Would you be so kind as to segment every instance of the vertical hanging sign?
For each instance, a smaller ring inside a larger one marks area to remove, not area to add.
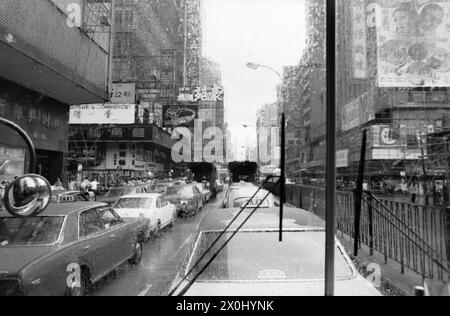
[[[353,64],[353,77],[357,79],[367,79],[367,68],[368,64],[367,55],[367,41],[365,0],[352,0],[351,4],[352,16],[352,42]]]

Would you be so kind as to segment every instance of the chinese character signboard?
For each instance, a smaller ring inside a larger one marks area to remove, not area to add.
[[[450,82],[450,30],[448,26],[450,22],[450,0],[440,1],[424,1],[420,0],[408,1],[400,0],[384,1],[378,0],[376,8],[376,22],[378,54],[378,83],[380,87],[435,87],[448,86]]]
[[[352,0],[352,15],[353,27],[352,31],[353,53],[353,77],[359,79],[365,79],[367,76],[367,66],[368,62],[367,57],[367,44],[366,21],[366,17],[365,10],[366,12],[365,0]]]
[[[341,150],[337,151],[336,156],[336,167],[339,168],[345,168],[349,167],[349,150],[347,149],[345,150]]]
[[[224,101],[224,88],[218,85],[213,86],[209,86],[193,88],[184,87],[179,89],[178,101],[183,102],[189,102],[208,101],[213,102],[220,101]]]
[[[124,127],[94,127],[86,129],[72,128],[73,133],[72,136],[75,139],[85,139],[91,141],[134,141],[149,142],[153,141],[153,127],[149,126],[135,127],[126,126]]]
[[[114,83],[112,87],[112,90],[111,103],[118,104],[131,104],[135,103],[136,97],[136,84],[134,83],[128,83],[124,84],[120,83]]]
[[[88,104],[86,105],[79,105],[71,106],[70,113],[70,124],[135,124],[136,104]]]
[[[370,91],[359,97],[346,105],[342,109],[342,130],[345,131],[355,128],[368,122],[375,118],[374,99],[374,93],[372,88]]]

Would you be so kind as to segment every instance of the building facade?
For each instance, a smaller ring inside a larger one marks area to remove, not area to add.
[[[272,104],[266,104],[259,109],[257,113],[257,159],[259,167],[272,165],[278,167],[280,163],[279,120],[278,121],[279,107],[278,103],[274,103]]]
[[[131,178],[165,175],[171,170],[171,151],[173,143],[170,132],[166,127],[164,116],[165,110],[176,105],[179,88],[183,80],[183,45],[182,18],[184,14],[183,3],[179,1],[163,2],[128,0],[115,0],[114,15],[114,44],[110,103],[97,106],[95,112],[100,117],[108,119],[96,124],[78,119],[76,115],[81,116],[83,111],[92,111],[92,107],[82,106],[72,111],[73,119],[70,134],[70,153],[68,161],[69,169],[73,174],[78,174],[79,166],[83,166],[83,176],[95,177],[103,183]],[[112,113],[122,106],[128,109],[122,109],[123,116],[114,121]]]
[[[91,5],[90,1],[73,1],[69,4],[59,0],[27,1],[13,1],[5,0],[0,3],[0,66],[2,70],[0,74],[0,116],[15,122],[24,128],[36,145],[38,157],[36,172],[44,176],[53,182],[58,178],[64,176],[64,158],[67,154],[68,148],[67,140],[69,133],[69,106],[73,104],[103,102],[108,99],[109,43],[109,36],[102,40],[96,36],[96,32],[92,27],[99,24],[107,34],[111,28],[107,21],[102,25],[96,22],[102,20],[100,14],[91,13],[88,21],[81,11]],[[29,156],[22,141],[10,130],[0,126],[0,159],[2,167],[0,174],[1,179],[10,180],[15,176],[19,176],[28,171]],[[97,5],[102,4],[105,8],[101,16],[110,18],[110,1],[96,1]],[[91,26],[90,32],[85,28]]]
[[[423,12],[411,1],[406,1],[396,9],[364,0],[337,1],[336,96],[337,110],[337,166],[342,180],[353,181],[356,177],[360,160],[363,130],[369,135],[366,151],[366,175],[375,182],[383,178],[398,178],[402,175],[422,178],[434,173],[439,178],[439,168],[433,168],[433,159],[428,153],[427,137],[447,128],[446,121],[450,108],[448,83],[429,80],[428,74],[441,75],[440,65],[432,62],[440,58],[431,51],[423,50],[429,57],[414,56],[410,58],[423,58],[421,70],[416,70],[410,61],[403,69],[388,65],[396,62],[389,54],[395,47],[390,49],[388,38],[394,33],[386,33],[386,29],[395,30],[394,10],[412,12]],[[326,105],[325,32],[325,2],[321,0],[310,0],[306,2],[307,37],[306,48],[299,65],[284,74],[283,107],[288,117],[288,134],[294,135],[296,127],[300,129],[299,136],[300,149],[297,155],[293,149],[287,165],[293,170],[299,158],[301,177],[323,179],[326,153],[325,116]],[[415,34],[416,49],[437,37],[425,38]],[[391,69],[397,69],[397,73],[391,74]],[[436,43],[428,43],[429,47],[434,47]]]

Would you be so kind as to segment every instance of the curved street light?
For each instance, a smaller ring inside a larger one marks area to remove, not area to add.
[[[284,211],[285,195],[286,173],[286,161],[285,157],[286,151],[285,141],[286,135],[285,136],[286,124],[286,119],[285,114],[283,109],[281,116],[281,130],[280,153],[280,167],[281,171],[280,176],[280,191],[279,189],[280,197],[280,220],[279,227],[280,225],[279,234],[279,241],[282,242],[283,240],[283,219]],[[250,62],[246,64],[249,69],[256,70],[263,68],[271,71],[277,75],[280,79],[282,84],[284,80],[280,73],[271,67],[261,64]]]
[[[264,68],[269,70],[276,74],[280,79],[282,82],[283,80],[283,78],[279,72],[272,68],[268,66],[261,64],[252,62],[248,62],[250,63],[247,63],[247,68],[254,70],[257,70],[261,68]]]

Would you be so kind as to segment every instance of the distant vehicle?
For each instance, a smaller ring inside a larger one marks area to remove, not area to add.
[[[151,233],[158,237],[162,229],[168,226],[172,227],[176,221],[177,215],[176,206],[167,202],[162,200],[162,194],[150,193],[149,194],[127,195],[120,198],[117,201],[113,206],[113,209],[123,218],[135,218],[144,217],[150,220],[149,229],[146,236],[148,240]]]
[[[246,187],[237,187],[239,188],[234,188],[228,193],[226,201],[224,199],[223,208],[240,208],[246,205],[253,196],[257,192],[258,188]],[[260,190],[250,203],[248,203],[248,207],[255,207],[262,203],[260,207],[265,208],[273,207],[277,204],[274,196],[265,190]],[[270,195],[263,201],[267,194]]]
[[[176,205],[178,216],[195,216],[198,212],[202,210],[204,205],[202,193],[199,190],[196,185],[192,184],[187,185],[175,186],[168,188],[164,200]]]
[[[0,215],[0,285],[0,296],[17,296],[21,295],[32,296],[80,296],[86,294],[91,285],[95,283],[127,261],[131,264],[138,264],[142,258],[143,252],[142,245],[148,220],[143,218],[130,220],[121,218],[111,207],[102,203],[51,203],[47,210],[36,216],[25,218],[14,218],[7,215]],[[79,272],[80,284],[71,281],[70,277]]]
[[[317,217],[303,210],[289,208],[285,209],[284,234],[283,244],[278,241],[279,210],[276,208],[260,209],[253,216],[199,277],[187,291],[185,295],[191,296],[319,296],[324,294],[325,266],[325,223]],[[237,228],[241,221],[237,221],[195,269],[194,266],[214,240],[218,237],[226,225],[236,214],[237,208],[225,210],[214,210],[205,215],[189,249],[191,250],[186,259],[186,263],[180,270],[172,286],[175,295],[179,294],[192,278],[199,272]],[[365,279],[358,272],[341,244],[336,239],[335,282],[335,290],[337,296],[380,296],[379,292]],[[194,267],[193,273],[183,282],[186,273]],[[243,211],[242,218],[248,215],[248,211]],[[181,285],[177,290],[176,287],[181,281]]]
[[[64,203],[94,201],[95,197],[93,193],[91,192],[69,191],[52,191],[52,202],[60,203]]]
[[[215,183],[216,183],[215,186],[218,193],[220,193],[224,191],[224,185],[222,181],[220,180],[216,180]]]
[[[148,189],[147,190],[147,186],[138,186],[134,187],[118,187],[110,188],[110,190],[102,197],[98,197],[98,201],[106,203],[110,205],[114,204],[119,198],[125,195],[134,194],[138,194],[147,193]]]
[[[229,196],[230,192],[242,188],[250,188],[255,189],[255,193],[258,188],[257,186],[256,186],[252,183],[242,181],[240,182],[232,183],[228,188],[227,192],[225,194],[224,198],[222,202],[222,206],[223,208],[227,208]]]
[[[205,183],[199,183],[195,184],[198,190],[199,190],[203,197],[203,203],[206,204],[210,201],[212,197],[212,193],[207,187]]]
[[[172,183],[159,183],[157,184],[156,185],[154,191],[155,192],[162,194],[166,194],[167,189],[172,186]]]

